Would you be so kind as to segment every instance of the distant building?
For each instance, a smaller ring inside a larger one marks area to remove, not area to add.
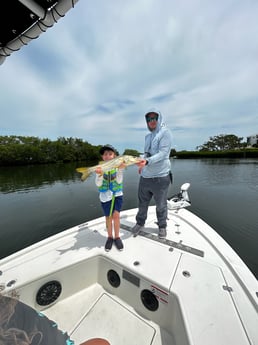
[[[256,135],[252,135],[248,137],[247,138],[247,146],[251,147],[255,145],[258,145],[258,134],[254,134]]]

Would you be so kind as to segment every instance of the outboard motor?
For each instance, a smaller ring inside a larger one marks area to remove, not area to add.
[[[173,210],[178,210],[178,209],[187,207],[191,205],[191,202],[188,195],[188,192],[187,192],[190,186],[190,183],[184,183],[181,187],[181,189],[179,193],[173,196],[167,200],[167,203],[168,209]]]

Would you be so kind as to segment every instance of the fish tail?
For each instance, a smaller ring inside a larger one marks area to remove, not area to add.
[[[89,168],[83,167],[81,168],[77,168],[76,171],[82,174],[81,179],[83,181],[85,181],[89,176],[91,172]]]

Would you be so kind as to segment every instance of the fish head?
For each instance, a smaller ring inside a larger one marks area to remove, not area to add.
[[[141,159],[141,158],[128,155],[124,155],[123,158],[123,164],[124,162],[127,166],[132,165],[138,163]]]

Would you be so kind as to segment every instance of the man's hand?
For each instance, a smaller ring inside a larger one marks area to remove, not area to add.
[[[142,160],[135,164],[138,166],[138,170],[139,174],[140,174],[143,168],[146,164],[147,161],[144,159],[142,159]]]
[[[136,164],[139,168],[143,168],[146,164],[147,161],[144,159],[141,160],[137,163]]]

